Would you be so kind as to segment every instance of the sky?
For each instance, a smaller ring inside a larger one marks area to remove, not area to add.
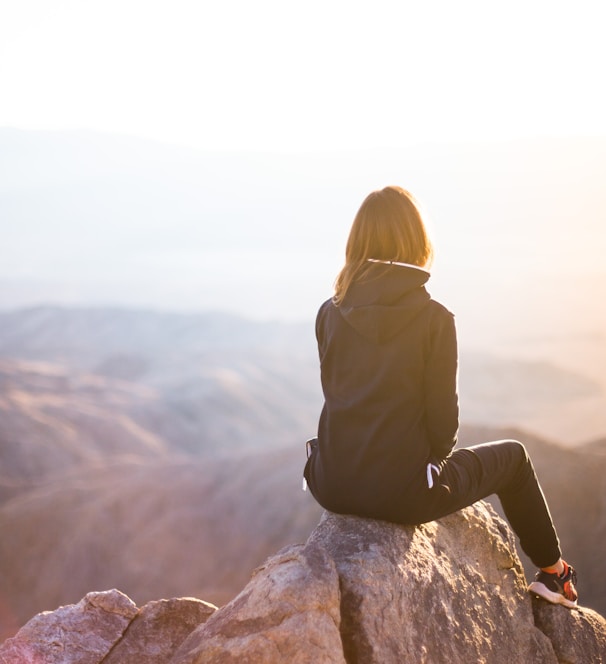
[[[602,83],[606,53],[600,1],[522,0],[496,3],[484,0],[369,1],[309,0],[304,3],[285,0],[160,0],[0,0],[0,126],[28,129],[89,129],[141,136],[192,147],[215,150],[308,151],[402,146],[421,141],[504,139],[531,136],[606,135],[606,99]]]
[[[369,189],[395,183],[410,187],[436,222],[438,255],[431,282],[453,299],[462,322],[467,306],[471,329],[482,315],[470,295],[479,269],[490,272],[495,311],[515,305],[530,272],[567,279],[566,271],[599,267],[604,291],[603,255],[606,245],[603,186],[606,97],[602,81],[606,56],[601,1],[515,0],[505,3],[475,0],[371,1],[309,0],[305,3],[282,0],[0,0],[0,129],[45,130],[94,130],[79,149],[41,135],[37,164],[29,151],[17,167],[10,147],[0,159],[0,308],[53,302],[216,308],[226,300],[215,284],[230,285],[229,303],[250,316],[312,318],[320,299],[329,296],[354,212]],[[591,157],[539,148],[541,158],[520,156],[515,140],[590,136]],[[239,159],[172,173],[160,160],[164,154],[182,169],[191,156],[164,153],[162,143],[185,146],[206,157],[225,152]],[[104,169],[116,166],[115,140],[133,136],[161,142],[112,174]],[[232,243],[214,238],[236,219],[239,237],[255,239],[235,256]],[[404,148],[406,159],[367,158],[364,149]],[[256,274],[263,287],[257,301],[242,288],[242,274]],[[109,165],[98,162],[106,140]],[[455,282],[450,276],[456,267],[465,283]],[[476,261],[472,267],[460,259],[473,253]],[[568,297],[578,301],[576,280]],[[443,145],[457,143],[450,155]],[[30,149],[23,136],[19,149]]]

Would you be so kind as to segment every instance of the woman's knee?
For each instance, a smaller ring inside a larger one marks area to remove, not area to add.
[[[524,484],[529,481],[534,481],[533,478],[536,478],[536,473],[530,456],[525,446],[520,442],[515,440],[504,441],[504,445],[506,445],[509,457],[511,460],[511,467],[515,469],[515,478],[513,481],[513,486],[519,486]]]
[[[508,439],[490,442],[486,444],[493,450],[492,464],[495,464],[501,473],[506,484],[512,483],[516,485],[520,482],[526,481],[530,476],[534,475],[534,468],[531,460],[526,448],[520,441],[512,439]]]
[[[508,459],[510,463],[527,463],[530,459],[529,455],[524,445],[519,441],[512,439],[499,440],[493,441],[469,448],[474,451],[478,451],[484,449],[490,450],[494,454],[501,460]]]
[[[530,459],[529,455],[525,446],[519,441],[513,439],[509,440],[502,441],[504,446],[506,446],[513,457],[518,458],[523,461],[526,461]]]
[[[524,444],[517,440],[512,439],[508,440],[500,441],[506,451],[508,456],[513,464],[518,465],[522,467],[526,466],[532,469],[532,462],[529,454]]]

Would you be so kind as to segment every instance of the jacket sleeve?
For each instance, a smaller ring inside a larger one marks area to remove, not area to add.
[[[454,316],[445,309],[440,309],[439,314],[433,317],[430,334],[430,341],[425,371],[425,402],[426,428],[433,460],[440,461],[448,456],[456,444],[459,424],[459,412],[457,382],[458,362],[457,340]]]
[[[331,305],[331,301],[329,300],[323,303],[318,312],[316,317],[315,332],[319,357],[321,361],[325,353],[326,345],[326,321],[327,311]]]

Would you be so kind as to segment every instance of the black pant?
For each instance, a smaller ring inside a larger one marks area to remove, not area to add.
[[[521,547],[537,567],[546,567],[554,564],[561,556],[558,538],[531,460],[524,446],[515,440],[503,440],[455,450],[441,465],[441,471],[434,490],[441,491],[440,499],[434,503],[436,511],[430,521],[472,504],[493,494],[497,494],[510,525],[519,538]]]

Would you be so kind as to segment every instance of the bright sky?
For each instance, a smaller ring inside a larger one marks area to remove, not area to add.
[[[296,3],[283,0],[0,0],[0,126],[48,129],[84,128],[138,135],[205,148],[295,150],[397,146],[426,139],[502,138],[541,135],[606,135],[606,96],[602,88],[606,56],[601,1],[513,0],[498,3],[487,0],[372,0],[308,0]]]

